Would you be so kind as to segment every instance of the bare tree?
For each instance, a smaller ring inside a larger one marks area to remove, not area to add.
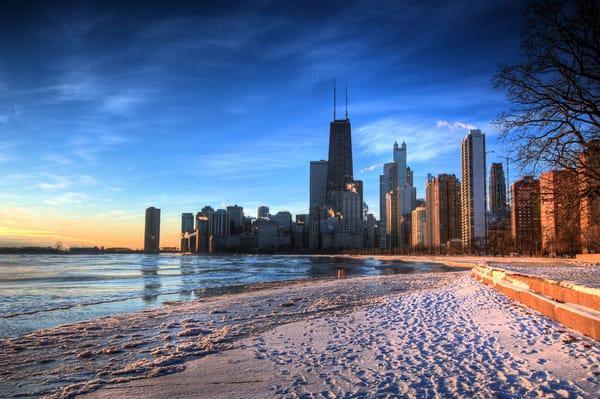
[[[506,92],[513,106],[500,114],[495,122],[501,131],[502,137],[510,143],[514,157],[524,169],[534,172],[542,168],[566,169],[577,171],[587,182],[577,196],[577,204],[582,196],[597,200],[600,196],[600,168],[588,159],[597,157],[582,156],[582,154],[599,154],[600,147],[600,0],[555,0],[541,1],[537,0],[530,3],[526,11],[526,23],[522,38],[523,60],[515,65],[502,65],[493,79],[494,87]]]

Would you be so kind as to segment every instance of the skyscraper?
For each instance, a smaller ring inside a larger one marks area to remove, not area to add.
[[[387,249],[394,250],[401,246],[400,241],[400,226],[401,222],[400,203],[397,189],[394,189],[386,194],[386,222],[385,229],[387,237]]]
[[[229,217],[228,213],[226,209],[218,209],[217,211],[208,215],[209,219],[209,227],[211,236],[223,237],[230,235],[230,224]]]
[[[521,254],[526,254],[531,256],[539,254],[541,249],[541,224],[540,201],[540,181],[530,176],[524,176],[512,184],[511,215],[512,238],[514,242],[516,251]]]
[[[182,213],[181,218],[181,234],[180,249],[182,252],[186,252],[190,251],[190,243],[189,234],[194,232],[194,213]]]
[[[460,183],[455,175],[441,174],[436,177],[431,178],[427,188],[427,197],[428,210],[431,214],[427,215],[430,225],[427,230],[431,233],[429,245],[431,248],[438,249],[445,245],[451,240],[461,238],[461,220]]]
[[[244,216],[243,207],[239,206],[237,204],[233,206],[227,206],[226,210],[229,218],[230,226],[230,233],[234,235],[239,235],[242,233],[243,229]]]
[[[320,161],[310,161],[310,168],[309,197],[309,248],[314,250],[321,248],[320,239],[320,222],[324,218],[326,213],[327,193],[327,185],[328,165],[327,161],[322,160]]]
[[[346,184],[353,181],[353,166],[352,153],[351,130],[351,125],[346,110],[346,118],[341,120],[335,119],[335,99],[334,102],[334,119],[330,124],[329,143],[328,162],[327,191],[343,191]]]
[[[181,233],[189,233],[193,232],[194,228],[194,214],[192,213],[182,213],[181,218]]]
[[[411,247],[416,248],[422,248],[425,244],[426,222],[426,208],[421,206],[412,211],[411,220],[412,225],[411,234]]]
[[[383,175],[380,175],[380,227],[382,225],[380,237],[380,248],[387,248],[387,236],[385,228],[386,224],[386,195],[396,187],[396,183],[398,180],[398,164],[394,161],[389,163],[385,163],[383,167]]]
[[[386,195],[395,189],[397,197],[399,217],[395,220],[403,224],[392,230],[398,232],[397,242],[392,245],[388,242],[389,238],[388,234],[381,234],[380,239],[380,248],[394,248],[397,246],[408,247],[410,244],[410,235],[411,225],[410,220],[412,211],[416,206],[416,188],[412,186],[413,180],[413,172],[407,165],[407,147],[404,141],[400,147],[396,141],[393,147],[393,162],[384,164],[384,173],[380,177],[380,225],[387,226],[387,213],[381,210],[386,209]]]
[[[468,253],[478,252],[485,248],[487,232],[486,199],[486,158],[485,135],[478,129],[471,129],[461,142],[462,186],[461,185],[462,225],[462,233],[463,249]]]
[[[346,90],[346,106],[345,119],[336,119],[336,98],[334,85],[334,105],[333,120],[330,124],[329,147],[327,166],[327,184],[326,201],[327,211],[339,220],[330,226],[337,226],[331,237],[332,245],[337,248],[360,248],[363,244],[364,225],[362,208],[363,204],[363,197],[362,182],[353,180],[353,169],[351,135],[351,127],[347,107],[347,86]]]
[[[506,212],[507,208],[506,193],[506,188],[505,177],[502,163],[492,163],[490,172],[489,185],[489,190],[490,212],[497,217],[503,216]]]
[[[145,212],[145,229],[144,248],[144,252],[159,252],[160,238],[160,209],[153,207],[148,207]]]

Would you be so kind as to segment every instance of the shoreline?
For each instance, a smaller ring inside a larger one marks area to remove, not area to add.
[[[598,381],[600,358],[600,344],[519,305],[474,280],[470,272],[457,269],[441,272],[284,281],[272,283],[259,283],[250,291],[166,304],[157,308],[64,325],[14,338],[0,339],[3,355],[0,361],[0,379],[6,381],[6,387],[0,382],[0,397],[20,394],[61,398],[89,393],[94,397],[140,397],[146,386],[148,395],[160,397],[230,397],[235,395],[258,397],[288,396],[318,389],[326,395],[340,394],[325,376],[349,358],[338,356],[357,333],[366,343],[387,334],[393,345],[372,347],[372,351],[394,351],[399,344],[405,352],[415,351],[413,361],[427,352],[432,362],[419,368],[439,367],[438,360],[444,354],[431,347],[422,347],[423,342],[438,340],[438,336],[425,337],[406,320],[411,319],[443,335],[454,334],[467,322],[471,325],[461,348],[463,354],[472,350],[477,342],[488,350],[492,359],[498,349],[503,353],[495,362],[503,362],[504,356],[544,372],[546,383],[553,385],[556,391],[592,397],[600,391],[590,380]],[[308,356],[316,363],[315,341],[333,342],[334,349],[322,349],[335,364],[321,364],[320,372],[312,382],[297,380],[318,366],[301,366]],[[341,380],[354,380],[344,386],[346,393],[366,382],[389,379],[386,375],[372,374],[368,379],[368,368],[359,370],[339,370]],[[503,385],[503,389],[490,395],[517,389],[515,395],[530,391],[528,385],[536,386],[535,376],[524,376],[520,370],[519,384],[493,380],[489,383]],[[563,375],[559,369],[545,369],[556,347],[561,347],[561,362],[571,362],[577,370],[574,375]],[[409,377],[393,359],[387,359],[385,365],[395,377],[384,393],[400,394],[392,390]],[[313,351],[310,355],[291,357],[281,353],[290,353],[297,341]],[[536,338],[535,353],[515,354],[509,346],[529,347],[532,336]],[[376,320],[376,325],[366,330],[349,321],[359,319]],[[420,382],[403,393],[422,395]],[[415,336],[416,341],[403,341],[389,335],[393,330],[401,337]],[[242,376],[252,377],[243,370],[254,370],[261,379],[235,379]],[[491,308],[493,326],[487,319],[491,312],[481,314],[481,308]],[[481,367],[487,362],[480,359],[471,367]],[[533,355],[533,365],[521,358]],[[456,393],[464,395],[470,391],[464,387]],[[506,342],[507,347],[495,348],[499,342]],[[499,334],[497,320],[504,320]],[[358,353],[363,344],[350,348]],[[340,331],[345,331],[345,338],[340,343]],[[368,396],[376,395],[378,391],[367,390]],[[491,369],[485,377],[495,379]],[[374,359],[365,360],[372,369]],[[462,373],[466,373],[459,364],[454,366]],[[458,311],[462,319],[452,319]],[[244,369],[238,373],[237,365],[243,365]],[[442,345],[454,345],[452,339]],[[194,387],[202,387],[203,391],[194,391]]]
[[[174,304],[127,314],[122,314],[63,325],[13,338],[0,339],[3,355],[0,359],[0,396],[23,394],[27,396],[71,397],[75,394],[89,391],[104,385],[140,378],[147,378],[181,371],[186,361],[231,348],[232,343],[283,324],[310,318],[344,314],[357,307],[375,303],[383,296],[404,292],[438,287],[459,276],[461,272],[404,274],[307,281],[290,284],[285,283],[278,287],[237,294],[230,294]]]
[[[542,316],[512,302],[490,288],[475,281],[466,273],[457,273],[458,277],[438,287],[387,295],[374,303],[364,305],[334,317],[322,316],[285,323],[241,340],[230,349],[187,362],[182,372],[150,379],[134,380],[103,387],[81,397],[95,399],[153,397],[157,398],[304,397],[426,397],[430,396],[477,397],[596,397],[600,392],[599,380],[600,345]]]

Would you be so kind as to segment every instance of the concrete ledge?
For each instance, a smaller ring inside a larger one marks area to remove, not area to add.
[[[600,254],[577,254],[576,257],[576,261],[581,262],[583,262],[595,264],[600,264]]]
[[[472,274],[474,278],[484,283],[493,287],[498,291],[511,298],[563,324],[599,341],[600,339],[600,311],[571,303],[561,303],[547,296],[534,292],[522,281],[517,279],[514,283],[499,271],[479,267],[472,270]],[[577,300],[577,295],[573,297]]]

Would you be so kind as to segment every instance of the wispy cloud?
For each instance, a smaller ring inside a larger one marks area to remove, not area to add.
[[[68,165],[72,164],[72,159],[69,157],[65,155],[57,153],[47,153],[49,154],[42,155],[41,158],[44,161],[62,165]]]
[[[43,190],[55,190],[64,189],[74,184],[83,185],[92,185],[97,184],[97,180],[93,176],[87,175],[64,176],[51,174],[47,173],[43,173],[42,176],[47,179],[44,182],[37,184],[37,187]]]
[[[111,113],[120,115],[125,114],[132,110],[136,106],[143,102],[143,98],[148,98],[149,94],[143,95],[141,93],[133,92],[126,92],[107,96],[103,101],[101,108],[101,110]]]
[[[84,194],[75,192],[66,192],[55,197],[44,200],[45,205],[55,206],[70,205],[80,204],[85,201],[88,197]]]
[[[37,183],[37,187],[43,190],[56,190],[60,189],[67,188],[71,183],[70,179],[64,176],[55,175],[47,173],[41,174],[48,180],[38,184]]]
[[[437,123],[437,127],[439,128],[446,127],[444,128],[455,129],[476,129],[476,126],[458,121],[450,122],[446,120],[438,120]]]
[[[373,172],[383,166],[383,163],[377,163],[361,169],[360,172],[361,173]]]

